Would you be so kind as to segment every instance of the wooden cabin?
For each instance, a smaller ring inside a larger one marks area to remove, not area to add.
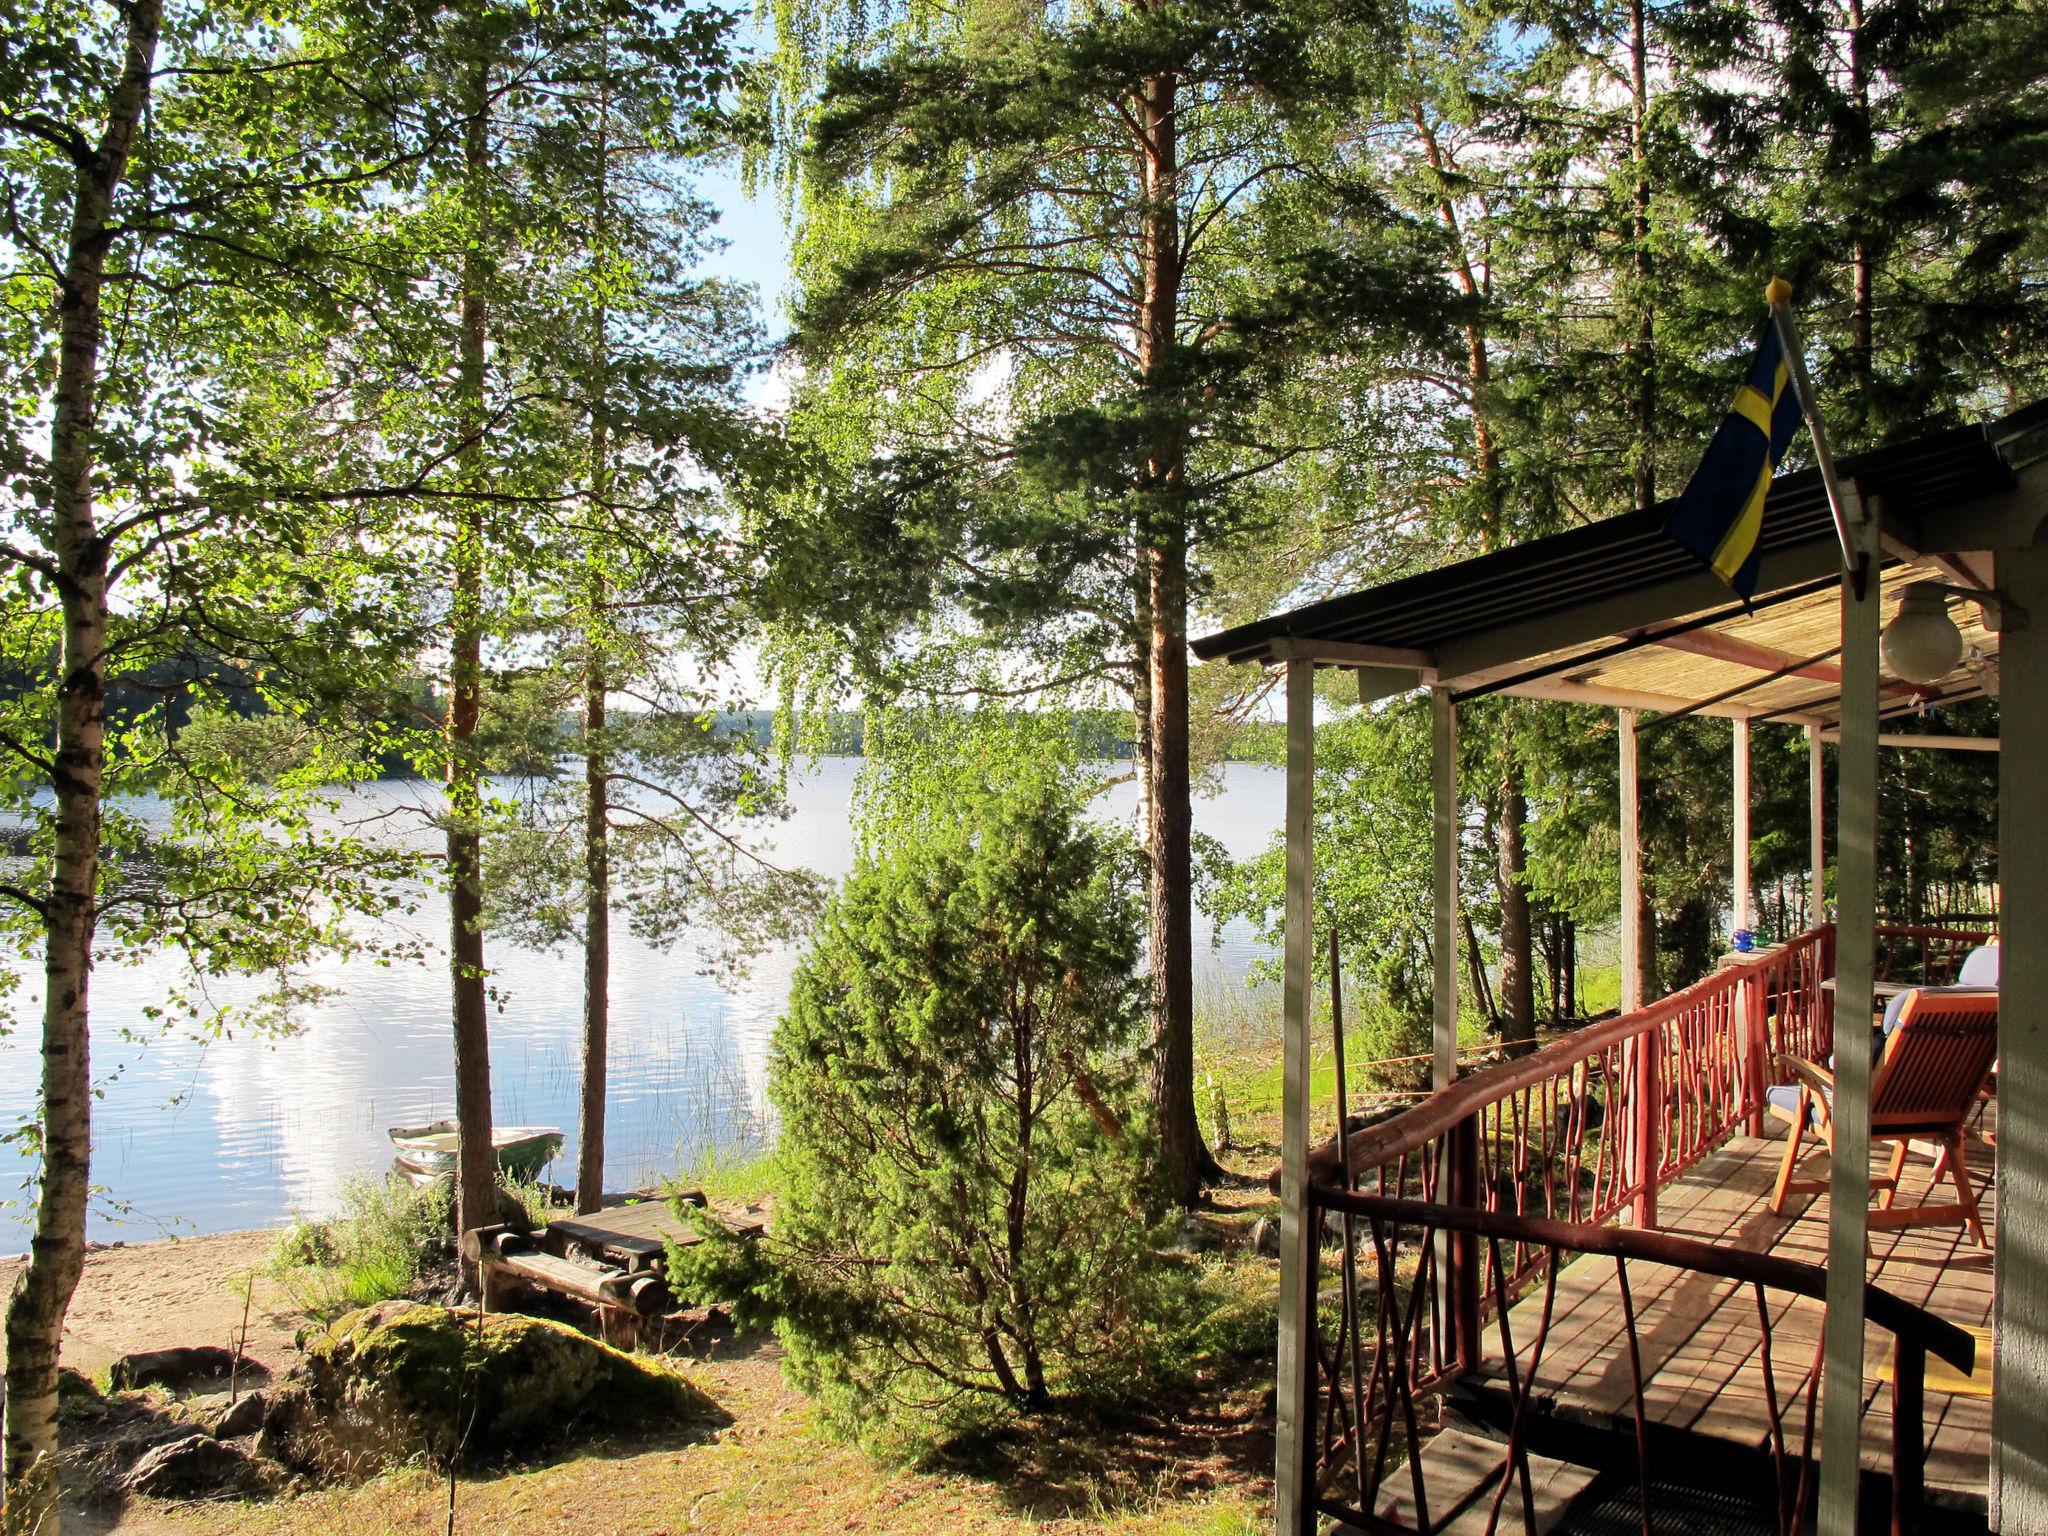
[[[1282,668],[1287,720],[1285,1065],[1276,1530],[1426,1531],[1983,1529],[2048,1532],[2048,546],[2048,402],[1982,426],[1942,431],[1840,463],[1845,529],[1813,471],[1782,477],[1768,496],[1759,591],[1747,606],[1662,533],[1665,508],[1634,513],[1307,606],[1196,641],[1196,656]],[[1532,1055],[1461,1073],[1458,1060],[1458,706],[1494,693],[1580,704],[1619,713],[1624,994],[1620,1016],[1556,1038]],[[1363,704],[1426,688],[1432,705],[1435,880],[1433,1092],[1401,1115],[1312,1147],[1312,1120],[1344,1124],[1349,1106],[1311,1103],[1316,669],[1352,671]],[[1905,981],[1950,982],[1957,956],[1992,932],[1901,929],[1875,907],[1879,753],[1936,748],[1999,752],[1997,1072],[1965,1113],[1962,1171],[1985,1232],[1908,1212],[1940,1212],[1957,1174],[1890,1109],[1884,1061],[1834,1046]],[[1638,940],[1637,731],[1675,713],[1732,719],[1735,911],[1748,910],[1748,742],[1756,724],[1802,726],[1811,745],[1812,892],[1825,892],[1822,743],[1837,743],[1835,905],[1786,943],[1730,962],[1676,996],[1647,996]],[[1808,1137],[1791,1154],[1815,1187],[1772,1203],[1788,1151],[1772,1093],[1822,1072],[1832,1151]],[[1913,729],[1927,709],[1988,693],[1999,698],[1998,739],[1964,742]],[[1885,1173],[1872,1162],[1872,1084],[1889,1150]]]

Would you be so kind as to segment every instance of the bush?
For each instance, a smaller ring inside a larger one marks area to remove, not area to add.
[[[758,1243],[711,1242],[671,1252],[672,1272],[682,1284],[738,1302],[743,1322],[775,1322],[796,1384],[818,1396],[830,1420],[870,1436],[883,1415],[914,1435],[948,1427],[987,1403],[1028,1406],[1137,1385],[1151,1355],[1159,1272],[1146,1200],[1136,1049],[1144,1018],[1138,984],[1139,924],[1128,848],[1079,817],[1077,776],[1041,764],[1010,764],[1005,788],[954,796],[945,822],[926,821],[886,852],[865,854],[829,911],[776,1034],[770,1085],[782,1122],[773,1236]]]
[[[272,1252],[270,1266],[297,1305],[316,1316],[329,1317],[387,1299],[408,1296],[453,1264],[452,1192],[445,1182],[417,1190],[401,1181],[361,1177],[348,1180],[341,1189],[341,1215],[323,1223],[298,1220],[281,1235]]]

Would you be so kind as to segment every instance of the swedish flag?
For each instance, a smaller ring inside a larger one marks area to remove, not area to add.
[[[1745,379],[1664,529],[1747,601],[1753,596],[1758,579],[1762,514],[1770,482],[1803,419],[1775,317],[1767,317]]]

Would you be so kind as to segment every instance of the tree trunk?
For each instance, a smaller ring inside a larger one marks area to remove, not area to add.
[[[610,894],[608,767],[604,750],[608,672],[603,619],[607,586],[601,562],[593,561],[589,582],[584,691],[586,806],[584,833],[586,900],[584,946],[585,986],[575,1202],[579,1215],[596,1212],[603,1203],[608,1073]],[[591,483],[594,526],[605,514],[609,496],[608,385],[608,313],[601,303],[595,308],[591,374]],[[597,245],[609,251],[609,73],[600,83],[594,168],[597,179]],[[609,68],[609,37],[607,33],[604,65]]]
[[[1852,241],[1852,307],[1850,321],[1850,368],[1853,387],[1848,405],[1853,431],[1858,438],[1868,437],[1872,423],[1870,393],[1874,384],[1874,272],[1877,259],[1871,231],[1858,227]],[[1853,110],[1852,126],[1857,138],[1851,161],[1858,167],[1868,167],[1873,156],[1869,71],[1863,32],[1865,19],[1861,0],[1849,0],[1847,49]]]
[[[1147,796],[1152,997],[1155,1037],[1152,1095],[1162,1192],[1181,1205],[1194,1205],[1215,1168],[1202,1137],[1194,1093],[1192,946],[1191,804],[1187,642],[1186,426],[1174,415],[1178,382],[1173,376],[1182,272],[1178,220],[1177,77],[1169,73],[1147,78],[1137,100],[1143,131],[1140,154],[1144,194],[1141,224],[1142,291],[1137,344],[1143,386],[1165,418],[1148,458],[1141,507],[1150,627],[1148,640],[1150,731]]]
[[[1640,970],[1643,981],[1642,1005],[1647,1006],[1663,996],[1659,977],[1657,923],[1654,896],[1649,883],[1646,879],[1641,885],[1639,894],[1637,934]]]
[[[1135,530],[1134,563],[1132,700],[1134,717],[1134,771],[1137,781],[1140,824],[1149,831],[1149,805],[1151,785],[1152,727],[1150,566],[1145,554],[1145,538],[1142,526]]]
[[[492,1147],[491,1092],[481,880],[481,770],[474,743],[481,703],[485,533],[484,502],[475,495],[457,501],[452,555],[451,692],[447,717],[448,867],[456,1098],[459,1138],[457,1222],[462,1231],[494,1221],[497,1197],[496,1163]],[[486,472],[484,451],[487,320],[485,230],[475,227],[462,261],[458,388],[466,438],[460,457],[465,488],[480,493]],[[488,65],[476,64],[471,76],[471,113],[465,136],[465,172],[473,219],[480,225],[489,165]]]
[[[109,550],[97,524],[94,491],[102,300],[115,193],[126,175],[132,139],[146,108],[161,20],[161,0],[138,0],[128,8],[122,72],[108,99],[106,123],[98,144],[78,157],[69,243],[59,289],[59,357],[51,423],[50,538],[63,623],[57,678],[57,721],[52,783],[56,811],[51,876],[44,902],[46,991],[44,1000],[40,1170],[30,1257],[8,1305],[4,1455],[4,1527],[9,1536],[55,1536],[59,1529],[57,1379],[64,1320],[84,1264],[91,1147],[88,991],[96,913],[105,723]]]
[[[1526,878],[1525,828],[1527,807],[1519,766],[1511,761],[1502,783],[1497,843],[1497,884],[1501,916],[1500,931],[1501,955],[1499,996],[1501,1038],[1510,1047],[1533,1043],[1536,1024],[1533,979],[1533,934]]]
[[[1647,135],[1647,24],[1645,0],[1630,0],[1633,295],[1637,324],[1631,351],[1635,425],[1632,459],[1634,504],[1641,509],[1656,504],[1655,452],[1657,395],[1654,344],[1654,307],[1651,297],[1650,214],[1651,189]]]
[[[606,726],[606,679],[601,640],[593,617],[585,682],[584,708],[586,796],[585,841],[586,912],[585,917],[585,995],[575,1207],[580,1214],[597,1211],[602,1203],[605,1164],[604,1145],[608,1068],[608,1019],[610,856],[608,837],[608,768],[600,741]],[[599,611],[606,590],[602,574],[592,577],[593,616]]]
[[[1561,945],[1563,960],[1562,968],[1563,982],[1558,1018],[1560,1025],[1581,1015],[1578,997],[1576,930],[1575,920],[1566,915],[1561,920]]]

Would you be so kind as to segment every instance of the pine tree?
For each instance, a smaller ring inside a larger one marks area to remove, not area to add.
[[[1164,1189],[1192,1202],[1212,1165],[1201,1142],[1193,1095],[1189,610],[1208,552],[1247,532],[1264,481],[1308,455],[1342,449],[1341,404],[1307,405],[1320,361],[1360,349],[1387,353],[1439,334],[1452,298],[1386,205],[1344,175],[1340,120],[1370,49],[1347,14],[1198,2],[1072,13],[987,4],[949,13],[782,8],[784,116],[810,130],[800,162],[798,349],[807,366],[797,431],[850,482],[804,527],[780,531],[798,550],[859,549],[889,618],[948,613],[985,626],[1012,655],[1037,659],[1013,689],[1123,685],[1134,702],[1145,793],[1156,1072],[1152,1089]],[[815,593],[803,607],[873,641],[874,608]]]

